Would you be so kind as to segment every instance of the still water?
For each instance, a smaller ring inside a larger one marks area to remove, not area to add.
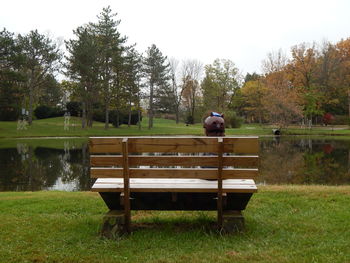
[[[89,190],[92,184],[89,173],[89,156],[87,144],[87,139],[74,140],[70,139],[42,139],[23,140],[0,140],[0,191],[26,191],[49,190],[63,190],[70,191]],[[344,137],[330,138],[289,136],[291,137],[260,137],[260,175],[257,182],[261,184],[312,184],[341,185],[350,184],[350,140]]]

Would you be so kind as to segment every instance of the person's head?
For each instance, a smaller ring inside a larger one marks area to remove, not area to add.
[[[224,116],[225,115],[214,112],[211,112],[209,116],[204,120],[204,123],[203,128],[204,126],[206,136],[225,136],[225,129]]]

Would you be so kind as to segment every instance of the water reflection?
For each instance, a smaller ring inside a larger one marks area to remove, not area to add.
[[[41,146],[34,146],[27,142],[15,142],[5,149],[0,142],[0,191],[26,191],[49,190],[65,190],[69,191],[82,190],[91,190],[91,181],[89,171],[89,157],[87,141],[76,143],[68,140],[54,139],[59,141],[59,147],[48,147],[45,142],[38,144]],[[328,139],[289,137],[273,138],[260,138],[260,154],[261,158],[259,183],[266,184],[322,184],[333,185],[350,184],[350,140],[342,139]]]
[[[87,143],[84,143],[77,148],[68,141],[65,141],[63,149],[58,149],[39,146],[35,147],[31,146],[27,143],[17,143],[17,148],[10,148],[0,149],[0,191],[26,191],[49,190],[66,190],[70,191],[79,190],[89,190],[91,185],[89,171],[88,167],[89,163],[88,150]]]
[[[350,184],[350,140],[332,139],[304,138],[286,137],[279,140],[273,138],[260,140],[261,158],[261,165],[260,167],[261,175],[258,181],[261,183],[274,184],[318,184],[335,185]]]

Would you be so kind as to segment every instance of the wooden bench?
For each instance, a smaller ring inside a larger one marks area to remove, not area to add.
[[[217,210],[218,216],[218,227],[229,229],[232,221],[235,226],[239,222],[244,222],[241,214],[253,193],[258,191],[254,180],[258,174],[258,137],[110,137],[91,137],[89,141],[91,172],[91,178],[98,178],[92,187],[92,191],[99,192],[110,211],[105,217],[102,233],[109,237],[111,230],[114,234],[119,231],[130,232],[131,210]]]

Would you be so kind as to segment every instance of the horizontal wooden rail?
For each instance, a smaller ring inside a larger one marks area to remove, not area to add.
[[[200,152],[215,153],[219,153],[218,138],[214,137],[128,137],[129,153],[158,152],[166,152],[173,153],[177,152],[182,153],[196,153]],[[257,154],[259,149],[257,137],[225,137],[223,140],[224,146],[223,153],[250,154]],[[122,153],[122,137],[112,137],[108,138],[92,137],[89,143],[90,153]]]
[[[217,168],[195,168],[191,169],[179,168],[149,168],[145,169],[141,168],[129,168],[129,174],[130,178],[186,178],[209,179],[217,179]],[[255,179],[258,175],[258,169],[223,169],[222,174],[222,179]],[[92,178],[123,178],[123,168],[91,168],[91,174],[90,172]]]
[[[217,166],[217,156],[143,156],[129,155],[129,166],[203,166],[203,168],[210,166]],[[257,167],[259,160],[259,156],[224,156],[223,159],[223,166],[246,167]],[[90,165],[94,167],[113,166],[122,166],[122,160],[123,160],[121,155],[94,155],[90,156]]]

